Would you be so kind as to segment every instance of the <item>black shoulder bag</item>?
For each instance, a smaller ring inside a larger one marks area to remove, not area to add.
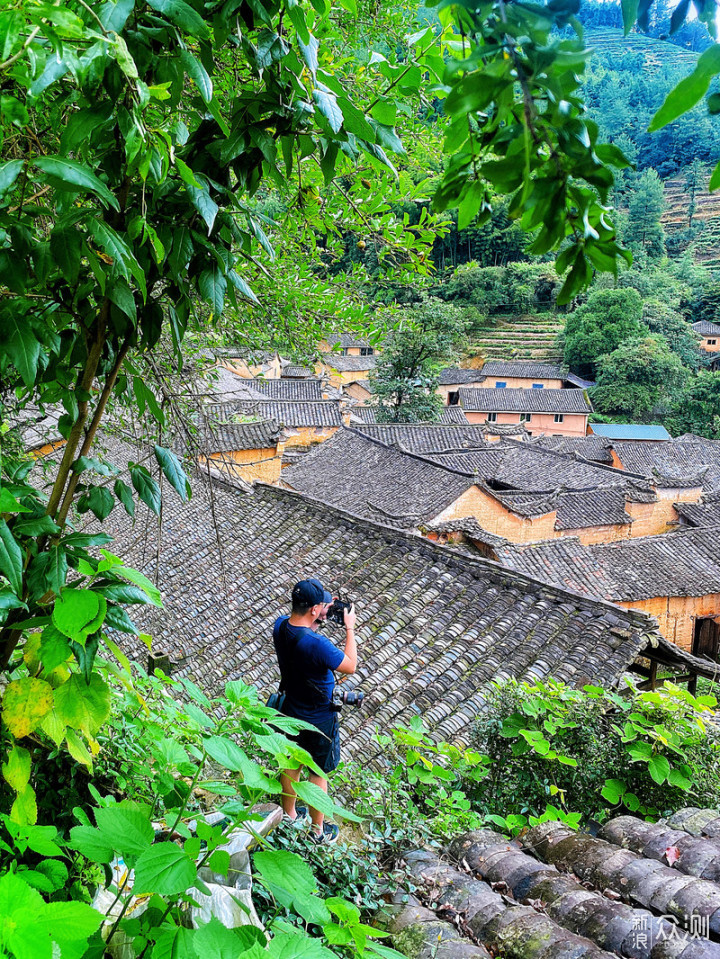
[[[278,690],[269,695],[266,705],[280,712],[282,712],[286,696],[283,686],[282,677],[280,683]],[[287,634],[287,625],[289,620],[285,619],[279,629],[279,636],[284,641]]]

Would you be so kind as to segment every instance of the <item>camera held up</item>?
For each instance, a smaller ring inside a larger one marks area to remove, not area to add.
[[[327,620],[342,625],[344,624],[344,612],[352,609],[352,603],[343,601],[339,598],[335,598],[327,611]]]

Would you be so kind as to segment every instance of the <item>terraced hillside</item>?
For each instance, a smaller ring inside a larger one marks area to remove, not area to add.
[[[557,361],[562,358],[555,339],[565,323],[563,314],[543,313],[537,314],[503,315],[494,318],[494,324],[479,331],[472,339],[472,352],[481,354],[487,359],[503,359],[549,361]]]
[[[694,245],[696,259],[709,267],[720,267],[720,191],[710,194],[707,189],[711,171],[710,167],[705,167],[699,173],[695,190],[694,210],[690,210],[692,173],[689,168],[674,178],[664,181],[666,208],[661,221],[669,238],[676,232],[688,231],[691,227],[693,232],[688,238]]]
[[[625,37],[621,29],[609,28],[590,28],[585,31],[584,38],[587,46],[594,50],[615,55],[631,53],[639,53],[643,55],[645,69],[651,73],[664,63],[673,62],[687,67],[689,73],[697,63],[698,54],[671,43],[635,32]]]

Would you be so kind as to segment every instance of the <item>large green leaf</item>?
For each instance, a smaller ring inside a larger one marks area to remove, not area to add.
[[[182,500],[187,500],[190,495],[190,483],[177,456],[171,451],[158,445],[154,445],[154,451],[156,459],[165,476],[170,483],[180,496]]]
[[[205,20],[187,3],[182,0],[148,0],[148,6],[160,13],[186,33],[193,39],[207,39],[210,34]]]
[[[156,606],[162,607],[162,597],[160,592],[152,582],[140,572],[130,567],[120,566],[113,569],[115,575],[125,579],[141,588],[147,595],[151,603]]]
[[[6,577],[15,593],[19,596],[22,591],[23,553],[15,540],[6,522],[1,519],[0,524],[0,573]]]
[[[125,239],[116,231],[102,220],[94,217],[88,220],[88,228],[97,244],[111,257],[118,272],[127,280],[132,276],[145,299],[147,293],[145,274]]]
[[[205,959],[239,959],[240,955],[256,944],[264,948],[266,944],[265,936],[261,930],[253,926],[247,926],[231,929],[223,925],[217,917],[213,916],[210,921],[200,927],[195,935],[194,944],[197,954]]]
[[[318,883],[308,863],[300,856],[285,850],[273,850],[256,852],[253,860],[255,868],[266,883],[285,890],[291,894],[312,895],[318,891]]]
[[[74,673],[69,679],[55,690],[55,712],[59,720],[66,725],[80,730],[89,736],[95,736],[110,714],[110,689],[101,677],[96,672],[92,675],[90,683],[86,683],[82,677]]]
[[[318,786],[308,781],[299,781],[295,786],[298,797],[327,816],[335,816],[356,822],[362,822],[361,818],[337,805],[328,794]]]
[[[106,611],[106,602],[104,597],[98,593],[90,590],[67,587],[61,591],[53,609],[52,620],[56,628],[65,635],[74,639],[81,639],[100,628]]]
[[[35,158],[32,163],[46,175],[52,184],[73,192],[90,191],[98,195],[107,204],[118,212],[120,208],[118,201],[108,188],[89,168],[78,162],[64,157],[46,157]]]
[[[161,501],[161,495],[159,486],[151,476],[146,468],[141,466],[130,467],[130,473],[133,486],[141,499],[156,515],[160,515]]]
[[[214,317],[218,317],[223,313],[225,297],[227,289],[227,281],[225,275],[215,263],[211,268],[202,271],[198,279],[198,286],[199,292],[204,301],[211,307]]]
[[[14,184],[18,177],[23,165],[24,160],[9,160],[0,164],[0,196],[8,191]]]
[[[27,322],[22,316],[12,316],[5,315],[4,322],[6,326],[5,335],[7,336],[5,347],[14,365],[26,386],[30,388],[34,384],[37,372],[41,346]]]
[[[136,863],[133,890],[135,894],[142,895],[155,893],[162,895],[176,895],[184,892],[193,886],[197,878],[197,871],[195,863],[180,847],[171,842],[161,842],[153,845],[142,854]]]
[[[333,132],[338,133],[342,127],[343,121],[343,114],[338,104],[335,94],[326,89],[320,88],[316,88],[313,92],[313,98],[319,111],[327,120]]]
[[[4,61],[9,58],[16,45],[18,45],[21,38],[21,33],[25,25],[25,20],[22,13],[18,8],[14,10],[8,10],[0,13],[0,61]]]
[[[196,84],[203,100],[208,103],[212,100],[213,94],[213,87],[212,80],[203,66],[187,49],[180,52],[180,60],[187,74]]]
[[[103,838],[130,863],[134,861],[152,846],[154,838],[154,831],[151,821],[151,810],[149,806],[128,800],[124,800],[118,804],[96,809],[95,816],[97,826]]]
[[[656,755],[648,762],[648,770],[653,780],[660,785],[668,778],[670,771],[670,764],[667,758],[661,755]]]
[[[102,864],[111,862],[114,854],[112,845],[97,828],[85,824],[71,828],[69,847],[80,852],[92,862]]]
[[[80,514],[90,511],[102,522],[111,512],[115,505],[115,500],[110,490],[104,487],[93,487],[88,490],[79,498],[77,507]]]

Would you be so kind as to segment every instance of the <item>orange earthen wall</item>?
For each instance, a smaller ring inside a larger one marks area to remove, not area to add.
[[[512,542],[522,543],[551,538],[556,535],[554,528],[557,513],[553,512],[536,518],[527,518],[518,516],[510,512],[491,496],[481,489],[474,486],[465,491],[459,498],[433,519],[438,523],[466,517],[474,517],[482,528],[487,531],[504,537]]]
[[[715,337],[707,337],[703,338],[701,343],[699,344],[701,349],[708,352],[716,352],[720,351],[720,335]],[[709,339],[713,339],[716,341],[714,345],[709,344]]]
[[[251,483],[257,480],[272,484],[278,480],[281,472],[282,452],[271,448],[266,450],[259,450],[241,451],[212,454],[209,459],[214,466],[231,476],[238,477],[246,482]],[[201,465],[208,461],[203,457],[198,457]]]
[[[560,389],[563,385],[563,380],[554,378],[548,378],[508,377],[489,375],[482,384],[483,387],[494,388],[498,382],[504,382],[507,388],[533,388],[533,383],[539,383],[543,384],[543,388]]]
[[[703,597],[658,597],[645,600],[618,603],[622,606],[645,611],[657,619],[663,636],[687,651],[691,651],[693,639],[695,619],[711,616],[720,618],[720,594],[711,594]]]
[[[324,428],[316,427],[302,427],[292,428],[288,427],[284,430],[286,438],[285,443],[286,447],[305,446],[317,443],[323,442],[328,439],[337,431],[338,427],[333,427]]]
[[[357,382],[353,382],[345,387],[345,392],[348,396],[363,402],[370,400],[372,396],[371,392]]]
[[[534,413],[529,422],[523,423],[532,435],[543,433],[549,435],[574,436],[585,436],[587,427],[587,414],[564,414],[564,419],[562,423],[555,423],[553,413]],[[498,413],[496,423],[501,424],[520,424],[520,413]],[[488,414],[484,412],[478,412],[464,411],[468,421],[473,424],[484,424]]]

